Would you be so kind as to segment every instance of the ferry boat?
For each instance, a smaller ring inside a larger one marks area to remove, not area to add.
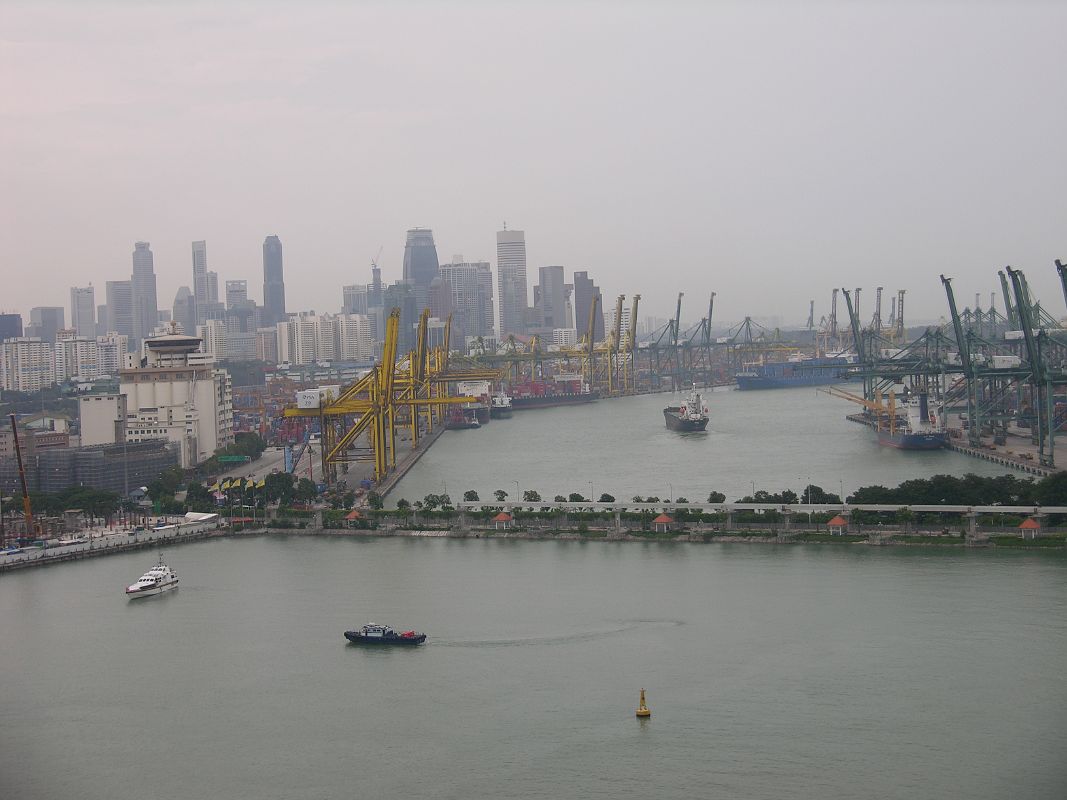
[[[398,633],[388,626],[371,623],[363,626],[359,631],[352,630],[344,632],[344,636],[350,642],[355,644],[378,645],[397,645],[414,646],[424,643],[427,637],[426,633],[420,633],[412,630]]]
[[[765,363],[747,364],[745,370],[734,375],[739,390],[779,389],[800,386],[815,386],[830,385],[844,382],[852,378],[851,371],[854,357],[850,355],[833,355],[822,357],[808,357],[797,355],[786,361]]]
[[[680,406],[667,406],[663,411],[666,427],[671,430],[685,432],[698,432],[705,431],[709,422],[708,409],[694,386],[689,395],[685,398]]]
[[[159,562],[134,583],[127,587],[125,591],[128,598],[133,599],[157,595],[178,588],[179,579],[175,572],[168,566],[164,562],[162,554],[160,554]]]

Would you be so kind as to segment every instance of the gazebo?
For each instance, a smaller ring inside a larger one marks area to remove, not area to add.
[[[655,533],[667,533],[673,529],[674,522],[673,518],[665,513],[662,513],[653,520],[653,528]]]
[[[830,534],[843,534],[847,532],[849,521],[839,513],[827,522]]]
[[[513,526],[513,519],[512,515],[504,511],[500,511],[493,519],[495,529],[500,530],[507,530]]]
[[[363,518],[363,515],[357,510],[351,510],[344,518],[349,528],[358,527],[359,523]]]
[[[1038,520],[1032,517],[1028,517],[1019,526],[1022,539],[1034,539],[1041,532],[1041,525]]]

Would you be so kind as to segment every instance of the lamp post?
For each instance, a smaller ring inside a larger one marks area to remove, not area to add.
[[[672,483],[668,482],[669,490],[669,501],[672,505],[673,503],[673,495],[674,495]]]
[[[588,482],[590,490],[590,494],[589,501],[591,502],[595,502],[595,498],[594,487],[593,482]]]
[[[518,480],[511,481],[515,484],[516,490],[516,502],[522,501],[522,496],[520,486]]]

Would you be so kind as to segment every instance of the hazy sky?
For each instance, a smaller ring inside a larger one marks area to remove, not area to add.
[[[455,254],[495,261],[495,235],[502,222],[526,232],[531,287],[539,265],[590,270],[611,306],[617,293],[642,293],[645,312],[667,316],[680,289],[686,292],[685,318],[698,318],[714,289],[718,322],[771,314],[802,323],[814,297],[817,317],[827,313],[831,288],[865,286],[863,313],[869,317],[875,285],[906,289],[910,320],[934,319],[947,313],[938,273],[953,275],[962,306],[999,288],[994,271],[1008,264],[1022,268],[1052,313],[1065,314],[1053,259],[1067,259],[1067,89],[1063,59],[1067,3],[1000,3],[526,3],[1,3],[0,11],[0,229],[3,245],[0,310],[69,304],[69,286],[93,282],[102,304],[104,281],[128,278],[134,240],[152,242],[161,307],[170,307],[178,285],[191,285],[191,240],[207,239],[209,266],[225,279],[247,279],[252,297],[262,300],[261,241],[274,232],[284,241],[288,309],[339,310],[342,284],[369,281],[369,263],[381,247],[384,278],[399,279],[406,228],[432,227],[442,263]]]

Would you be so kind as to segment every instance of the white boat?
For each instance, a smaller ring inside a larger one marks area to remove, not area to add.
[[[126,594],[129,599],[158,595],[170,590],[178,588],[179,579],[175,572],[164,563],[162,554],[160,554],[159,562],[135,582],[126,588]]]

